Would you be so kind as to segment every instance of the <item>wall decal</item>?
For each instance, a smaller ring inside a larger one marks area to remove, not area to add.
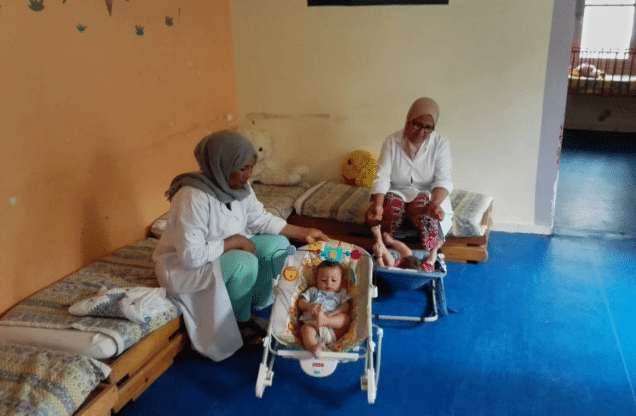
[[[173,18],[171,17],[166,16],[165,22],[166,26],[170,27],[173,26],[174,22],[173,23]]]
[[[79,24],[78,23],[77,28],[80,33],[83,33],[85,31],[86,27],[85,25]]]
[[[33,11],[38,12],[42,11],[45,7],[43,3],[45,1],[43,0],[30,0],[30,3],[29,8]]]
[[[142,26],[136,25],[135,27],[136,35],[142,37],[140,36],[144,36],[144,27]]]
[[[107,9],[108,11],[110,16],[112,16],[112,8],[113,0],[105,0]]]

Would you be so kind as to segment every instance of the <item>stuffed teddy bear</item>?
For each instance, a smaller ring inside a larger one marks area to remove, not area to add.
[[[356,150],[349,154],[343,162],[341,172],[342,173],[341,180],[342,183],[354,186],[363,187],[371,187],[377,171],[377,162],[370,152],[361,150]]]
[[[594,65],[583,63],[578,66],[572,71],[572,75],[576,77],[585,77],[602,79],[605,78],[605,71],[597,69]]]
[[[272,159],[273,149],[271,136],[268,132],[249,129],[242,129],[238,131],[253,143],[258,153],[258,159],[251,176],[252,181],[268,185],[294,185],[301,181],[301,175],[308,173],[309,169],[305,166],[298,166],[288,172],[277,166],[276,162]]]

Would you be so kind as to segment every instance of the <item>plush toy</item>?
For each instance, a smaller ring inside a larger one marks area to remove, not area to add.
[[[597,69],[594,65],[583,63],[578,66],[572,71],[572,75],[576,77],[585,77],[602,79],[605,78],[605,71]]]
[[[343,162],[341,173],[342,173],[341,182],[349,185],[361,187],[371,187],[377,171],[377,162],[370,152],[361,150],[356,150],[348,155]]]
[[[249,129],[242,129],[239,132],[251,141],[254,145],[258,153],[258,159],[251,177],[253,182],[258,182],[268,185],[294,185],[301,181],[301,175],[308,173],[309,169],[305,166],[298,166],[290,171],[285,171],[277,165],[273,157],[273,149],[271,136],[268,132]]]

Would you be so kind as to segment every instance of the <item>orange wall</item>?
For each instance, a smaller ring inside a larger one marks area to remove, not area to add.
[[[114,0],[111,17],[103,0],[44,0],[43,11],[32,11],[26,1],[2,2],[0,13],[0,236],[0,314],[18,301],[112,250],[144,237],[146,227],[169,206],[163,194],[173,176],[196,167],[192,153],[194,146],[204,134],[231,126],[237,111],[229,0]],[[143,37],[136,34],[135,26],[143,26]],[[166,16],[173,19],[173,26],[166,25]],[[76,27],[81,24],[87,28],[82,32]]]

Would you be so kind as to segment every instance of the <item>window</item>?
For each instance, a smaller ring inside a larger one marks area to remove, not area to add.
[[[636,0],[577,0],[577,35],[574,42],[578,41],[581,50],[588,51],[626,51],[635,46],[634,37],[634,28],[636,5]]]

